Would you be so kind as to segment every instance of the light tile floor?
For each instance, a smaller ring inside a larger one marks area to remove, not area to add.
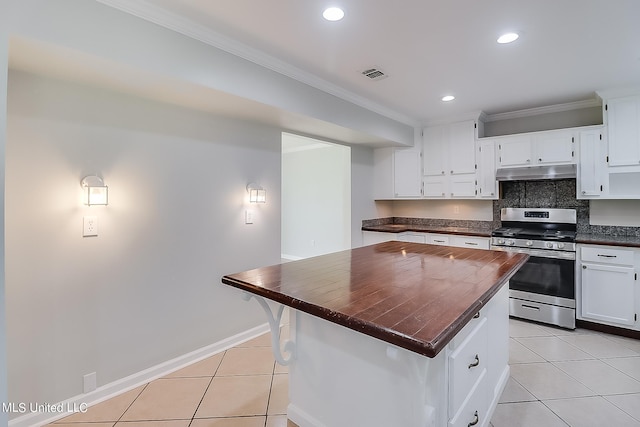
[[[562,427],[640,426],[640,341],[582,329],[571,331],[518,320],[510,319],[510,356],[511,376],[490,423],[495,427],[531,427],[535,426]]]
[[[491,421],[492,427],[553,427],[640,426],[640,341],[581,329],[571,331],[510,319],[510,354],[511,376]],[[288,383],[287,369],[276,364],[271,353],[269,333],[92,407],[84,414],[76,414],[55,422],[51,427],[291,427],[286,418]]]

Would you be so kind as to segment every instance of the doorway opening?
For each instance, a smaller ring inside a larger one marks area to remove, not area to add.
[[[282,238],[281,255],[284,260],[296,260],[351,248],[351,151],[349,147],[287,133],[282,134],[282,209],[281,222]]]

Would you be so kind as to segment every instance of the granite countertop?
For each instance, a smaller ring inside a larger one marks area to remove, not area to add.
[[[576,237],[576,243],[584,244],[607,245],[640,248],[640,236],[627,235],[619,236],[604,234],[598,234],[578,233]]]
[[[491,230],[472,227],[462,227],[440,226],[409,224],[384,224],[380,225],[361,226],[362,231],[389,232],[392,233],[398,233],[407,231],[443,234],[465,235],[469,236],[490,237],[491,235]]]
[[[392,241],[252,270],[222,277],[223,283],[277,302],[428,357],[436,356],[450,341],[495,294],[526,261],[529,256],[522,254]]]

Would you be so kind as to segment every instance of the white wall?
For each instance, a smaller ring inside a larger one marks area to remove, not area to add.
[[[102,90],[11,71],[9,78],[6,210],[6,292],[9,399],[14,402],[57,402],[82,393],[82,375],[96,371],[99,386],[223,339],[265,322],[258,305],[242,301],[238,292],[219,283],[222,275],[280,261],[280,130],[213,117],[204,114]],[[88,208],[80,203],[80,179],[91,172],[101,174],[109,188],[109,206]],[[244,210],[247,204],[246,183],[257,181],[268,188],[269,203],[258,208],[254,225],[244,225]],[[99,237],[81,237],[83,215],[98,215]]]
[[[640,200],[590,200],[590,214],[589,221],[591,225],[600,225],[629,226],[640,227]]]
[[[7,391],[6,340],[6,327],[5,268],[5,229],[4,225],[5,201],[4,193],[5,191],[5,163],[6,131],[6,96],[0,96],[0,404],[8,401]],[[0,14],[0,94],[6,94],[8,71],[8,36],[6,32],[6,22],[7,17]],[[8,415],[0,410],[0,426],[7,425]]]
[[[283,138],[282,169],[282,253],[284,257],[304,258],[351,248],[351,164],[350,147],[322,142],[316,140],[284,133]]]
[[[392,202],[392,216],[399,217],[443,219],[466,220],[493,221],[493,202],[485,200],[396,200]]]

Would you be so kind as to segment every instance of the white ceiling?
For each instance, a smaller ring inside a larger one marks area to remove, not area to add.
[[[342,92],[346,98],[411,122],[425,123],[479,111],[492,114],[593,99],[597,90],[640,85],[640,0],[404,0],[393,2],[385,0],[129,0],[127,6],[137,2],[138,11],[148,7],[165,12],[165,17],[179,17],[180,25],[191,22],[233,42],[233,51],[271,68],[288,68],[284,72],[301,80]],[[342,6],[346,17],[340,22],[329,22],[320,17],[324,8],[333,5]],[[377,67],[390,77],[383,80],[371,81],[359,73],[369,67]],[[496,38],[505,31],[517,31],[522,37],[510,45],[497,45]],[[457,100],[445,104],[439,99],[446,94],[454,94]],[[119,1],[98,0],[108,4]]]

